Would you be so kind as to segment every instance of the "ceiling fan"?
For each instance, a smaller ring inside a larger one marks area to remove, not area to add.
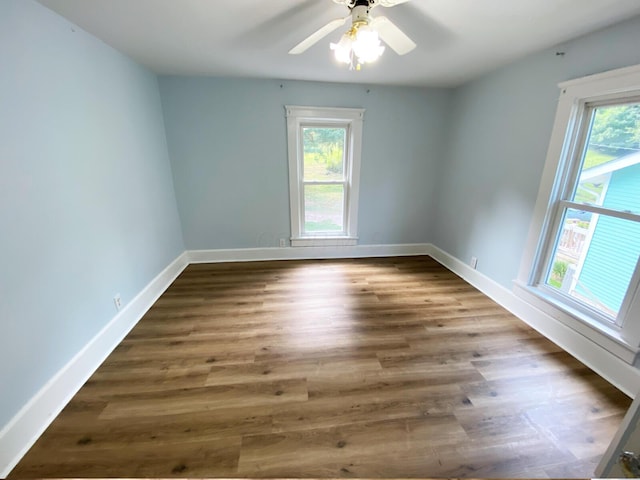
[[[372,9],[378,6],[391,7],[410,1],[408,0],[332,0],[336,3],[346,6],[351,12],[348,16],[331,21],[298,44],[290,50],[289,54],[301,54],[351,19],[351,28],[343,35],[338,43],[331,43],[330,47],[334,52],[335,57],[338,62],[349,64],[351,68],[359,69],[362,64],[374,62],[381,56],[385,48],[380,41],[380,39],[399,55],[404,55],[414,49],[416,45],[408,36],[386,17],[382,16],[371,17],[370,13]]]

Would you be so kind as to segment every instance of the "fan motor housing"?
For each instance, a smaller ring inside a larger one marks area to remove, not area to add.
[[[352,22],[361,22],[368,23],[369,18],[369,14],[371,6],[369,0],[354,0],[352,6],[350,6],[351,11],[352,15]]]

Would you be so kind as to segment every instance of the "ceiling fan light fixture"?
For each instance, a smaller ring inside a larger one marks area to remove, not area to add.
[[[343,35],[338,43],[331,43],[330,46],[331,50],[333,50],[335,58],[338,62],[342,63],[351,64],[352,60],[352,47],[353,41],[351,36],[348,32]]]
[[[336,3],[347,7],[351,13],[346,17],[334,19],[310,35],[291,49],[288,54],[296,55],[301,54],[321,40],[342,26],[350,19],[351,27],[340,39],[338,43],[331,43],[330,47],[338,63],[348,64],[351,70],[360,70],[362,64],[376,62],[385,51],[385,46],[380,42],[383,41],[392,50],[399,55],[405,55],[414,49],[416,45],[407,35],[385,16],[371,16],[370,12],[375,6],[392,7],[407,2],[411,0],[332,0]]]
[[[386,48],[381,43],[378,33],[368,25],[363,25],[357,29],[355,39],[352,44],[352,48],[355,55],[358,59],[358,62],[362,64],[375,62],[382,54]]]
[[[359,70],[361,65],[374,62],[381,56],[385,49],[381,42],[377,31],[369,26],[367,22],[359,22],[353,24],[351,29],[344,34],[338,43],[331,43],[330,47],[337,62],[342,63],[349,64],[351,69]]]

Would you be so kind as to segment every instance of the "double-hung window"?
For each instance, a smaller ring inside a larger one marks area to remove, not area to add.
[[[640,69],[627,69],[560,84],[562,91],[537,206],[538,226],[531,231],[537,238],[536,252],[526,259],[528,270],[521,280],[528,290],[568,315],[571,319],[580,322],[578,330],[597,341],[600,334],[604,344],[613,342],[615,353],[632,364],[637,360],[640,333]]]
[[[306,107],[286,106],[290,188],[291,238],[292,246],[334,246],[355,245],[357,241],[357,213],[363,109]]]
[[[540,284],[550,292],[601,321],[621,326],[625,302],[640,253],[640,105],[640,99],[623,99],[621,103],[606,101],[585,103],[577,130],[577,145],[561,177],[557,198],[552,207],[549,238],[544,259],[540,263]]]

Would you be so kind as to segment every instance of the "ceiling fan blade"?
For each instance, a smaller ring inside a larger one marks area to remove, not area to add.
[[[374,18],[371,23],[371,27],[377,31],[381,39],[392,49],[399,55],[405,55],[414,49],[416,45],[406,34],[387,18],[383,16],[379,16]]]
[[[343,26],[351,16],[349,16],[339,19],[333,20],[312,34],[289,51],[288,54],[300,54],[328,35],[341,26]]]
[[[381,6],[386,7],[391,7],[405,3],[411,0],[378,0],[378,4]]]

